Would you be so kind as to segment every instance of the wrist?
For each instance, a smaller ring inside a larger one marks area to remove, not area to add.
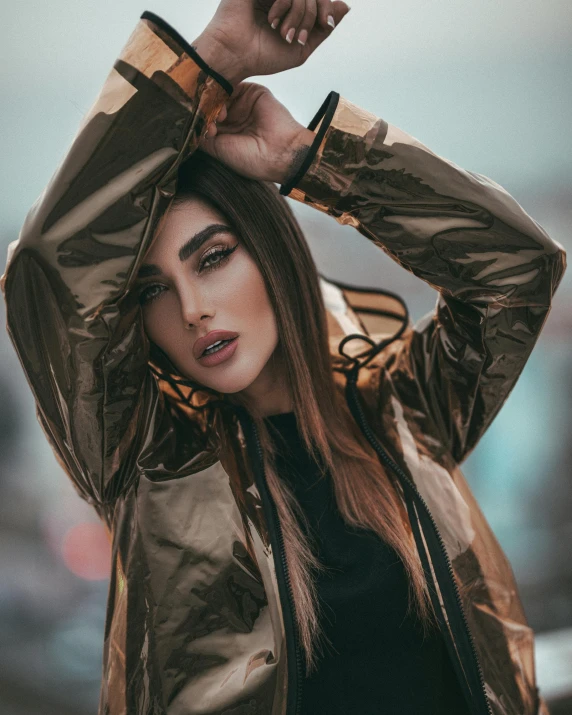
[[[231,51],[227,49],[222,41],[213,33],[207,29],[192,42],[191,45],[210,68],[218,73],[234,87],[249,76],[247,70]]]
[[[301,126],[299,131],[294,138],[289,144],[278,169],[277,174],[273,181],[283,185],[288,183],[297,174],[305,160],[312,146],[315,137],[315,133],[305,127]]]

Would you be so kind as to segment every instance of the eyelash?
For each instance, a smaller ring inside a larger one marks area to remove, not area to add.
[[[210,272],[217,269],[227,262],[230,256],[238,246],[238,243],[234,246],[229,248],[217,248],[206,254],[201,261],[199,267],[199,273]],[[152,290],[154,288],[160,288],[161,286],[157,284],[154,284],[147,286],[139,293],[139,300],[141,305],[148,304],[160,295],[161,291],[150,297],[146,297],[147,292]],[[220,256],[220,260],[210,265],[203,269],[207,260],[214,256]]]

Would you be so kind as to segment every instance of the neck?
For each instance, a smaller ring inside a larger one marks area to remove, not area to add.
[[[263,417],[273,414],[292,411],[293,403],[287,383],[283,362],[281,354],[277,348],[255,380],[246,388],[239,393],[249,407],[254,408]]]

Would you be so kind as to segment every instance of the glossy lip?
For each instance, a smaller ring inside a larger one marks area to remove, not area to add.
[[[238,337],[238,333],[225,330],[212,330],[204,336],[196,340],[193,346],[193,355],[198,361],[205,349],[219,340],[229,340],[233,338]]]
[[[232,340],[232,341],[216,352],[199,358],[198,362],[205,367],[211,367],[223,362],[230,358],[235,353],[238,342],[238,336]]]

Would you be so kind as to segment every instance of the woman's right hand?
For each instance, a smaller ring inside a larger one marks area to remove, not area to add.
[[[336,27],[351,8],[341,0],[249,0],[221,0],[214,16],[203,32],[192,44],[203,59],[234,86],[248,77],[278,73],[303,64],[317,47],[330,35],[333,29],[328,20],[329,15],[333,18],[333,22]],[[271,26],[271,22],[279,20],[274,30]]]
[[[286,108],[278,101],[267,87],[253,82],[241,82],[228,103],[220,112],[217,125],[211,124],[199,147],[204,151],[243,176],[260,181],[268,181],[284,184],[314,141],[314,133],[298,123]]]

